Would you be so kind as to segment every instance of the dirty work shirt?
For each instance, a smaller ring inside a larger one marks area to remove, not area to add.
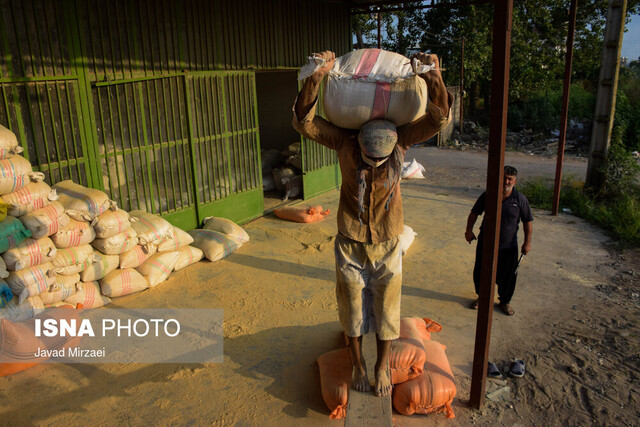
[[[502,201],[502,207],[499,249],[513,248],[518,246],[517,235],[520,220],[527,222],[533,221],[533,218],[529,203],[526,197],[514,188],[510,196]],[[486,205],[486,192],[483,192],[474,205],[471,211],[478,216],[484,213]],[[484,225],[484,217],[480,229],[480,234],[482,232]]]
[[[404,223],[399,181],[391,189],[388,183],[387,164],[391,159],[375,169],[369,166],[364,168],[366,187],[364,198],[364,212],[358,215],[358,168],[360,160],[360,150],[357,137],[358,130],[339,128],[316,114],[317,98],[316,102],[307,115],[299,121],[296,116],[294,103],[293,127],[304,136],[337,151],[342,177],[342,182],[337,219],[338,230],[343,236],[359,242],[380,243],[402,234]],[[446,118],[440,108],[429,101],[426,114],[413,122],[397,128],[399,149],[402,157],[412,145],[426,141],[446,126],[451,120],[451,113]],[[449,104],[453,105],[453,95],[449,92]]]
[[[402,273],[402,252],[399,236],[379,244],[368,244],[354,241],[338,234],[335,241],[336,275],[336,293],[340,322],[346,334],[351,337],[361,336],[371,331],[376,333],[381,340],[393,340],[399,338]]]

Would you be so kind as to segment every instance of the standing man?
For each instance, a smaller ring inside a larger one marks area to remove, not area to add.
[[[509,304],[514,293],[517,279],[518,253],[518,245],[517,234],[520,220],[522,220],[524,233],[524,242],[521,248],[522,254],[527,255],[531,248],[532,226],[533,217],[527,198],[516,190],[517,172],[516,168],[509,166],[504,166],[504,173],[499,247],[496,280],[498,286],[499,306],[503,313],[510,316],[516,313]],[[468,217],[465,238],[470,244],[476,237],[473,231],[473,227],[478,217],[485,211],[486,199],[486,190],[476,201]],[[482,262],[483,230],[484,218],[478,238],[473,276],[476,294],[479,295],[480,273]],[[474,299],[470,307],[478,310],[478,299]]]
[[[399,182],[404,156],[410,146],[427,140],[448,124],[453,96],[447,91],[441,76],[437,56],[420,53],[413,56],[425,64],[435,64],[435,69],[419,76],[427,83],[430,101],[425,115],[411,123],[398,127],[386,120],[371,120],[358,131],[337,127],[315,114],[319,84],[334,65],[336,55],[329,50],[315,55],[325,60],[326,65],[307,78],[294,105],[293,127],[304,136],[338,152],[342,181],[337,219],[338,229],[335,244],[336,270],[336,293],[340,320],[349,341],[349,352],[353,366],[352,387],[363,392],[371,390],[362,351],[362,336],[370,330],[376,331],[377,357],[375,368],[375,395],[384,396],[391,393],[391,380],[388,365],[391,341],[399,337],[402,259],[399,237],[403,229],[403,213]]]

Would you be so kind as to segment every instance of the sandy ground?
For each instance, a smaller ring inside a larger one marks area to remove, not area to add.
[[[394,413],[395,426],[434,425],[636,425],[639,418],[640,341],[638,337],[640,256],[638,250],[617,251],[602,231],[571,215],[534,211],[533,249],[520,265],[518,286],[512,304],[517,314],[510,318],[494,310],[490,358],[503,368],[515,357],[525,360],[528,373],[521,379],[508,378],[510,402],[489,402],[479,411],[468,406],[477,312],[467,308],[474,295],[471,277],[475,247],[463,239],[467,214],[486,183],[486,153],[428,148],[412,148],[406,160],[416,157],[427,169],[427,179],[402,182],[405,222],[419,234],[405,257],[402,315],[429,317],[443,324],[443,330],[432,338],[445,344],[458,389],[454,403],[455,419],[447,420],[443,414],[407,417]],[[252,240],[226,259],[214,263],[202,262],[176,273],[159,287],[113,301],[113,307],[140,308],[220,308],[224,310],[224,362],[219,364],[44,364],[0,380],[0,425],[175,425],[260,426],[343,425],[330,419],[321,395],[316,357],[342,345],[335,301],[333,243],[339,192],[333,191],[309,201],[333,210],[324,222],[302,225],[267,216],[245,225]],[[553,176],[556,160],[507,152],[507,162],[519,168],[521,180],[535,176]],[[587,161],[568,158],[564,170],[583,178]]]

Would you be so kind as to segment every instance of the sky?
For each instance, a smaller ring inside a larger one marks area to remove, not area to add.
[[[628,31],[623,34],[623,42],[621,52],[621,56],[627,57],[630,61],[638,59],[640,56],[640,15],[632,15],[631,20],[627,27]]]

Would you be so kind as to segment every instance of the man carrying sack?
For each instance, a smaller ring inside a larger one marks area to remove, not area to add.
[[[405,154],[412,145],[426,141],[446,126],[451,120],[450,108],[454,98],[446,89],[439,70],[439,62],[436,55],[420,53],[412,56],[424,64],[434,64],[432,70],[420,75],[427,85],[430,102],[424,115],[410,123],[397,127],[391,121],[375,119],[365,123],[359,130],[340,128],[315,114],[318,93],[321,82],[332,68],[336,59],[333,52],[325,51],[314,56],[325,62],[305,82],[294,105],[293,127],[304,136],[337,151],[342,177],[342,183],[337,217],[338,229],[335,244],[337,282],[336,291],[340,321],[348,338],[350,354],[353,366],[352,387],[365,393],[371,389],[362,352],[362,336],[370,330],[376,331],[377,357],[375,369],[375,394],[380,397],[391,393],[391,380],[389,370],[389,356],[391,341],[399,337],[402,266],[402,253],[399,239],[404,223],[399,181]]]

